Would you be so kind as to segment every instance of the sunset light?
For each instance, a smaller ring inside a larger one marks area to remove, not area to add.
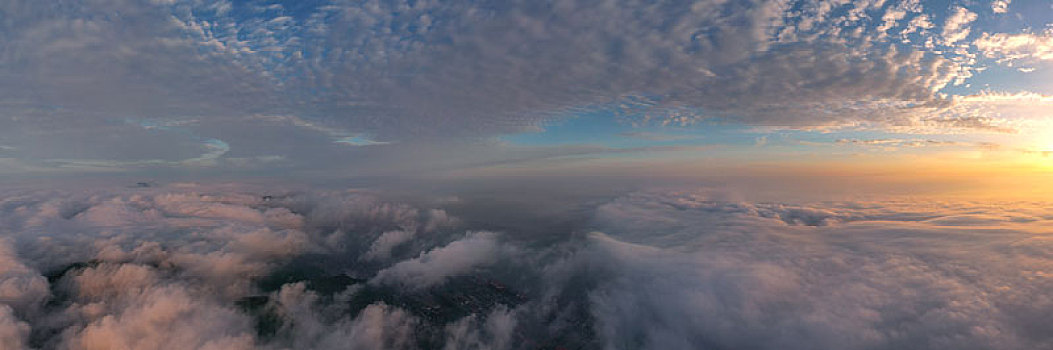
[[[1053,350],[1053,0],[0,0],[0,350],[328,350],[332,349],[601,350]]]

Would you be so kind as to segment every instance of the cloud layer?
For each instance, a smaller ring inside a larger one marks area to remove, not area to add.
[[[1050,287],[1051,245],[1044,237],[1053,214],[1042,204],[947,202],[832,202],[807,205],[744,202],[720,191],[688,188],[632,192],[590,207],[581,228],[539,235],[517,225],[500,232],[485,231],[473,215],[497,216],[464,211],[464,203],[418,198],[419,208],[382,199],[378,192],[175,184],[163,187],[79,190],[5,190],[0,208],[5,238],[0,255],[0,344],[12,349],[183,349],[484,348],[499,349],[553,347],[623,349],[774,348],[915,349],[1037,349],[1052,345],[1049,317],[1053,301],[1042,297]],[[469,216],[454,221],[443,205]]]
[[[387,143],[434,144],[539,129],[545,122],[585,111],[603,110],[636,124],[684,125],[709,120],[795,128],[850,126],[912,128],[940,132],[951,130],[1005,131],[998,122],[1018,116],[964,106],[944,91],[982,70],[981,58],[1004,62],[1044,60],[1046,33],[991,33],[972,30],[981,8],[929,6],[919,1],[766,0],[735,1],[442,1],[332,1],[261,4],[236,2],[94,0],[70,6],[21,0],[3,4],[1,67],[0,157],[24,167],[59,166],[89,170],[111,167],[224,166],[232,168],[321,165],[327,160],[377,159],[372,150]]]

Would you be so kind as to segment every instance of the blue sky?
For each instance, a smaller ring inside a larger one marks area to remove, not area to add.
[[[1014,159],[1050,148],[1053,68],[1053,5],[1043,0],[916,1],[906,0],[569,1],[152,1],[97,0],[67,5],[14,0],[0,8],[5,20],[0,29],[7,43],[0,50],[0,159],[5,177],[93,172],[222,174],[232,172],[359,175],[460,173],[497,164],[529,163],[563,158],[668,161],[672,164],[718,158],[730,163],[859,154],[912,155],[980,154],[987,159]]]

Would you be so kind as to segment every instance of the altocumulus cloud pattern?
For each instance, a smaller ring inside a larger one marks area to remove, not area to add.
[[[1053,2],[1044,0],[0,0],[0,350],[272,350],[329,349],[718,350],[940,350],[944,349],[1053,350]]]
[[[1053,343],[1053,300],[1049,299],[1052,243],[1046,236],[1053,212],[1042,203],[901,202],[752,203],[718,190],[694,187],[641,190],[614,196],[574,214],[583,218],[582,229],[546,238],[476,227],[476,219],[451,215],[471,199],[437,196],[408,205],[368,191],[177,183],[149,188],[47,189],[5,189],[0,204],[0,222],[5,237],[0,246],[0,344],[5,349],[378,349],[536,349],[540,348],[745,349],[1043,349]]]
[[[643,125],[683,126],[711,122],[803,129],[867,128],[926,134],[957,133],[1004,133],[1028,129],[1048,114],[1050,91],[1035,78],[1053,57],[1047,5],[1039,1],[971,1],[866,0],[604,1],[302,1],[284,2],[168,0],[147,1],[95,0],[80,2],[7,0],[0,4],[2,45],[0,50],[0,126],[0,161],[8,171],[127,169],[166,167],[289,168],[337,167],[361,173],[366,171],[345,164],[370,161],[370,168],[392,169],[433,157],[412,157],[440,144],[447,147],[467,142],[477,147],[446,155],[471,164],[502,146],[483,142],[494,136],[538,130],[577,113],[603,111],[605,118]]]

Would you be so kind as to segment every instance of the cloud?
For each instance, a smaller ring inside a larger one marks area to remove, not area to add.
[[[487,2],[434,2],[334,1],[266,6],[223,2],[94,0],[82,6],[67,7],[22,0],[9,2],[1,10],[8,19],[0,28],[8,42],[2,50],[0,136],[12,158],[39,166],[89,169],[209,166],[243,169],[308,168],[374,158],[393,149],[428,149],[452,140],[477,139],[541,128],[546,121],[593,110],[614,110],[623,119],[642,124],[694,124],[709,120],[782,127],[867,126],[874,127],[983,128],[985,124],[941,107],[953,103],[942,91],[969,78],[978,67],[958,46],[967,39],[977,14],[955,6],[948,15],[915,1],[756,0],[729,2],[570,1],[548,6],[531,1]],[[985,47],[992,50],[1002,34],[991,34]],[[937,108],[947,123],[928,123]],[[1024,47],[1003,49],[1013,56]],[[932,19],[946,17],[940,27]]]
[[[25,349],[29,349],[27,341],[31,327],[14,316],[13,311],[9,306],[4,305],[0,305],[0,344],[6,349],[20,350]]]
[[[1053,30],[1040,33],[1021,33],[1017,34],[999,33],[984,33],[981,37],[976,39],[973,43],[986,57],[994,58],[1002,62],[1015,62],[1019,61],[1030,62],[1049,60],[1053,60]]]
[[[619,136],[644,140],[664,142],[671,141],[676,141],[691,140],[700,138],[700,136],[669,134],[649,132],[635,131],[633,132],[624,132],[619,134]]]
[[[383,202],[367,194],[332,192],[301,194],[241,186],[235,192],[218,187],[191,185],[91,190],[68,197],[44,191],[5,189],[0,216],[10,240],[0,241],[0,292],[2,341],[14,347],[89,349],[164,349],[168,348],[223,349],[247,349],[268,348],[259,338],[251,316],[234,307],[237,300],[260,292],[256,283],[296,257],[312,254],[364,254],[369,242],[394,227],[426,235],[455,227],[457,220],[439,209],[420,210],[403,205]],[[402,345],[413,324],[406,312],[377,303],[337,323],[323,317],[325,327],[333,327],[315,348],[328,349],[352,340],[364,348]],[[424,261],[448,262],[462,245],[492,238],[489,233],[481,233],[424,255]],[[402,333],[395,333],[383,320],[410,322]],[[407,242],[408,248],[415,249],[428,241]],[[295,303],[309,302],[310,296],[303,293]],[[258,193],[272,193],[266,200]],[[313,313],[302,317],[322,317]],[[55,305],[45,307],[45,300]]]
[[[900,147],[920,148],[925,147],[958,147],[969,148],[992,149],[998,149],[1000,145],[988,142],[967,142],[924,139],[839,139],[834,142],[839,145],[852,145],[872,147],[880,147],[888,149],[894,149]]]
[[[254,342],[248,318],[227,307],[204,303],[197,297],[190,296],[180,288],[151,288],[138,295],[127,296],[132,306],[96,320],[73,334],[68,334],[64,346],[75,349],[183,349],[187,348],[216,350],[223,349],[254,349]],[[109,288],[122,288],[118,285]]]
[[[970,11],[963,7],[956,7],[951,15],[947,19],[943,27],[942,36],[944,40],[948,45],[952,45],[968,37],[971,31],[969,27],[970,23],[974,21],[978,18],[977,14]]]
[[[824,226],[795,226],[764,213],[759,204],[726,201],[690,191],[643,194],[621,199],[599,209],[600,219],[611,233],[590,235],[599,259],[609,259],[615,278],[591,294],[601,333],[610,347],[673,348],[723,347],[748,348],[990,348],[1024,349],[1048,345],[1051,340],[1040,331],[1015,328],[1035,321],[1033,312],[1018,314],[1019,310],[1049,308],[1049,301],[1025,302],[1047,282],[1028,273],[1003,275],[993,271],[1043,270],[1049,259],[1037,257],[1049,248],[1037,240],[1036,225],[1005,230],[1009,222],[1044,222],[1049,216],[1024,209],[1000,209],[953,204],[922,209],[911,204],[865,203],[823,206],[835,224]],[[1018,263],[1003,260],[1004,248],[1038,259]],[[955,213],[989,212],[985,220],[956,220]],[[1029,248],[1008,248],[1023,238]],[[932,215],[939,220],[918,221],[915,216]],[[939,227],[953,220],[960,227]],[[956,250],[960,244],[971,244],[972,249]]]
[[[352,349],[397,349],[410,347],[410,338],[417,324],[412,315],[402,310],[382,304],[375,304],[369,306],[350,324],[340,328],[340,333],[327,335],[317,347],[319,349],[328,349],[343,348],[350,344]]]
[[[365,259],[385,259],[390,258],[391,250],[400,245],[407,242],[413,238],[414,233],[411,231],[396,230],[392,231],[384,232],[370,247],[369,251],[364,256]]]
[[[277,294],[276,310],[289,320],[294,329],[286,329],[292,333],[291,339],[287,339],[289,348],[304,349],[404,349],[413,348],[412,343],[415,328],[421,326],[420,320],[400,308],[380,303],[368,305],[354,318],[342,318],[334,322],[325,319],[325,315],[331,313],[324,309],[333,305],[318,303],[320,296],[306,289],[303,283],[285,285]]]
[[[33,270],[20,262],[15,251],[6,240],[1,240],[0,245],[0,302],[9,307],[9,311],[15,311],[24,315],[35,313],[37,308],[49,297],[49,292],[46,279],[40,276],[38,272]]]
[[[448,339],[446,341],[445,349],[504,349],[513,347],[512,339],[517,323],[515,316],[515,310],[509,310],[503,307],[497,307],[488,315],[472,315],[447,326]]]
[[[992,12],[998,14],[1003,14],[1008,12],[1008,8],[1011,4],[1011,0],[995,0],[991,2]]]
[[[1044,235],[1053,215],[1042,203],[883,200],[805,203],[749,201],[727,191],[689,187],[624,191],[597,184],[599,195],[555,194],[533,190],[517,195],[460,196],[453,202],[422,192],[403,204],[375,191],[237,184],[171,184],[139,188],[62,186],[39,189],[0,189],[0,219],[6,237],[0,249],[0,343],[8,348],[75,349],[119,348],[284,349],[542,348],[546,347],[675,349],[712,348],[800,349],[833,347],[846,349],[1043,348],[1052,344],[1049,318],[1053,300],[1045,297],[1053,247]],[[531,194],[557,203],[542,205]]]
[[[423,253],[417,258],[400,262],[386,269],[379,271],[372,281],[381,284],[400,284],[408,288],[425,288],[442,282],[448,277],[452,276],[470,274],[475,267],[493,264],[501,256],[496,234],[489,232],[474,232],[462,239],[445,246]]]

